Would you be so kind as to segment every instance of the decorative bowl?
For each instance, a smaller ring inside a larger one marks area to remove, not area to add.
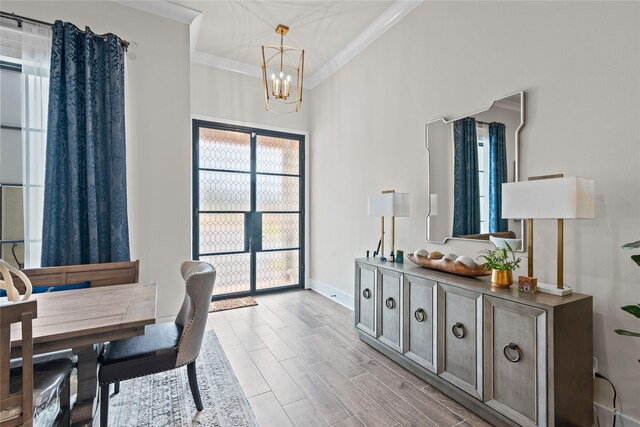
[[[484,264],[477,265],[473,269],[466,266],[465,264],[444,258],[437,260],[429,259],[428,257],[416,256],[412,254],[408,254],[407,256],[411,261],[419,266],[430,269],[436,270],[467,277],[475,277],[488,276],[492,274],[491,270],[485,268]]]

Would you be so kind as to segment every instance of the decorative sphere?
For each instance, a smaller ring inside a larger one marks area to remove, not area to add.
[[[461,256],[456,259],[456,262],[459,262],[465,265],[469,268],[473,269],[476,267],[476,263],[475,262],[471,257],[467,256]]]
[[[427,257],[429,256],[429,252],[425,249],[419,249],[414,252],[414,256],[419,257]]]

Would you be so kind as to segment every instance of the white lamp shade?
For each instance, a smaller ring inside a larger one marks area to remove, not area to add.
[[[595,217],[594,188],[594,180],[578,177],[555,178],[508,183],[502,184],[502,217],[518,219],[590,219]]]
[[[381,217],[385,216],[404,217],[410,217],[410,198],[408,193],[384,193],[382,194],[377,194],[369,195],[368,200],[368,216]]]

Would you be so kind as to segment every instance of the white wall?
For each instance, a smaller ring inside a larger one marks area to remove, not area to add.
[[[557,173],[595,178],[597,219],[565,223],[565,280],[577,291],[594,295],[594,343],[600,371],[614,382],[620,392],[623,413],[640,419],[640,340],[614,335],[613,328],[640,329],[639,322],[618,307],[640,301],[640,272],[619,245],[640,238],[640,2],[425,2],[324,83],[311,91],[312,183],[311,277],[353,296],[353,259],[376,247],[380,220],[366,217],[366,195],[390,188],[411,193],[413,217],[396,219],[396,248],[410,250],[422,247],[473,255],[484,245],[451,243],[444,247],[425,243],[426,183],[425,123],[439,117],[456,117],[485,108],[496,98],[521,90],[526,90],[526,124],[521,134],[522,177]],[[555,278],[555,223],[539,221],[536,232],[536,275],[545,282]]]
[[[303,100],[300,112],[284,115],[266,111],[261,79],[222,70],[195,63],[191,63],[191,111],[194,116],[209,117],[264,126],[292,130],[309,131],[309,96],[307,90],[303,94]]]
[[[81,28],[88,25],[96,33],[112,32],[129,41],[137,41],[138,47],[127,52],[126,71],[126,115],[128,158],[128,188],[130,235],[132,259],[140,259],[140,281],[158,283],[158,317],[178,312],[184,293],[184,285],[179,272],[180,262],[191,258],[191,171],[190,156],[191,150],[189,84],[189,26],[110,2],[44,1],[40,2],[22,1],[2,1],[2,10],[49,22],[58,19],[71,22]]]

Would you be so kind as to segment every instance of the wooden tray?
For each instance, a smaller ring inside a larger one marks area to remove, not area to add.
[[[443,258],[439,260],[429,259],[428,257],[416,256],[408,253],[407,258],[421,267],[445,272],[462,276],[471,277],[478,277],[491,275],[491,271],[485,268],[484,264],[478,265],[474,269],[468,268],[465,264]]]

